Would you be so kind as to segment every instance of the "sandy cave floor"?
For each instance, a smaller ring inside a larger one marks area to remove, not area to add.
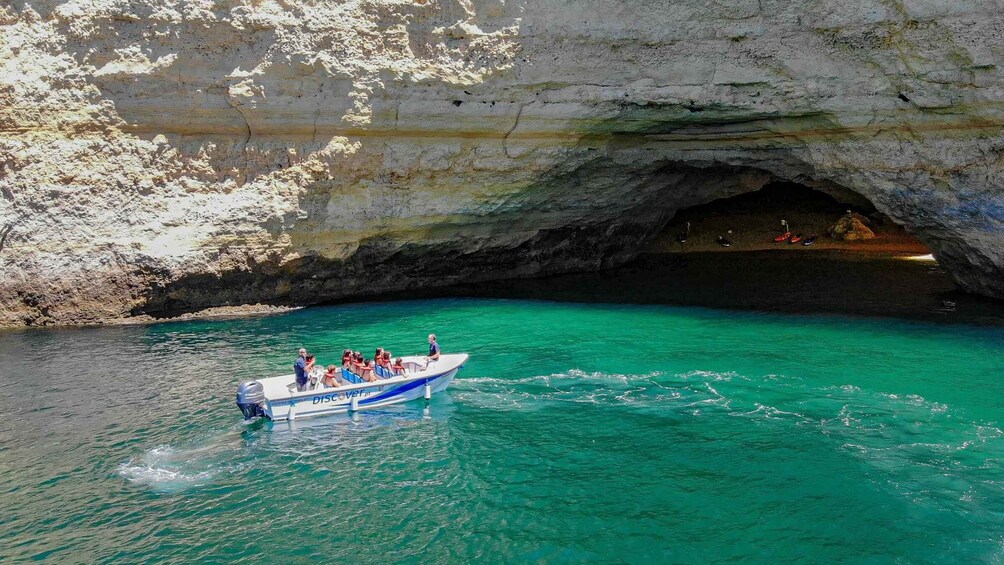
[[[872,254],[914,255],[931,253],[924,244],[901,227],[873,211],[868,216],[872,219],[870,227],[877,236],[869,240],[848,242],[834,239],[827,235],[828,229],[851,207],[839,203],[824,194],[801,187],[780,186],[680,211],[645,251],[652,253],[730,252],[781,250],[796,252],[808,252],[820,250],[839,250]],[[816,243],[810,246],[773,242],[774,238],[783,232],[781,219],[786,220],[794,233],[805,236],[817,235]],[[691,230],[686,242],[682,244],[677,241],[677,235],[684,232],[687,221],[691,222]],[[715,240],[722,235],[733,243],[727,248],[720,246]],[[855,212],[866,213],[870,211],[854,208]]]

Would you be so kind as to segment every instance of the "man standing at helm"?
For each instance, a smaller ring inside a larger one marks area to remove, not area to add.
[[[440,347],[436,340],[436,334],[429,334],[428,338],[429,348],[429,353],[426,359],[426,367],[430,363],[436,361],[440,358]]]
[[[299,348],[299,356],[294,364],[294,368],[296,381],[297,391],[305,391],[308,379],[306,371],[307,359],[306,361],[307,351],[305,348]]]

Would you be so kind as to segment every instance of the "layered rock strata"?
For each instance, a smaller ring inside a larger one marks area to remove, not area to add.
[[[1004,297],[1003,83],[998,60],[1004,20],[993,4],[934,0],[837,2],[828,0],[532,1],[351,0],[346,2],[89,0],[17,0],[0,4],[0,325],[96,322],[138,314],[163,315],[241,303],[301,304],[415,286],[605,267],[630,258],[681,208],[756,189],[777,178],[793,181],[839,195],[865,199],[923,240],[963,289],[990,296]]]

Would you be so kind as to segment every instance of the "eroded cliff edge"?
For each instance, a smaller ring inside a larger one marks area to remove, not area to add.
[[[675,2],[453,1],[242,2],[234,1],[9,0],[0,4],[0,325],[96,322],[141,313],[176,313],[213,306],[254,302],[305,304],[338,297],[426,285],[608,266],[631,257],[680,208],[756,189],[777,178],[829,191],[861,195],[923,240],[964,290],[1004,297],[1004,203],[1002,43],[1004,19],[993,4],[955,1],[689,0]]]

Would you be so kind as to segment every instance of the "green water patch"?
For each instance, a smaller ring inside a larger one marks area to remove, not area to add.
[[[440,299],[331,306],[262,318],[169,323],[143,327],[11,332],[0,343],[0,400],[7,415],[0,427],[6,519],[0,525],[0,558],[138,562],[354,560],[364,562],[660,561],[993,562],[1001,558],[1000,532],[1004,524],[1004,413],[1000,405],[1004,367],[1004,329],[844,316],[786,315],[653,305],[560,303],[528,300]],[[436,332],[445,351],[467,351],[473,356],[452,387],[429,403],[284,423],[243,423],[232,397],[239,380],[288,372],[301,344],[327,363],[347,347],[368,352],[380,345],[401,354],[421,352],[428,332]]]

